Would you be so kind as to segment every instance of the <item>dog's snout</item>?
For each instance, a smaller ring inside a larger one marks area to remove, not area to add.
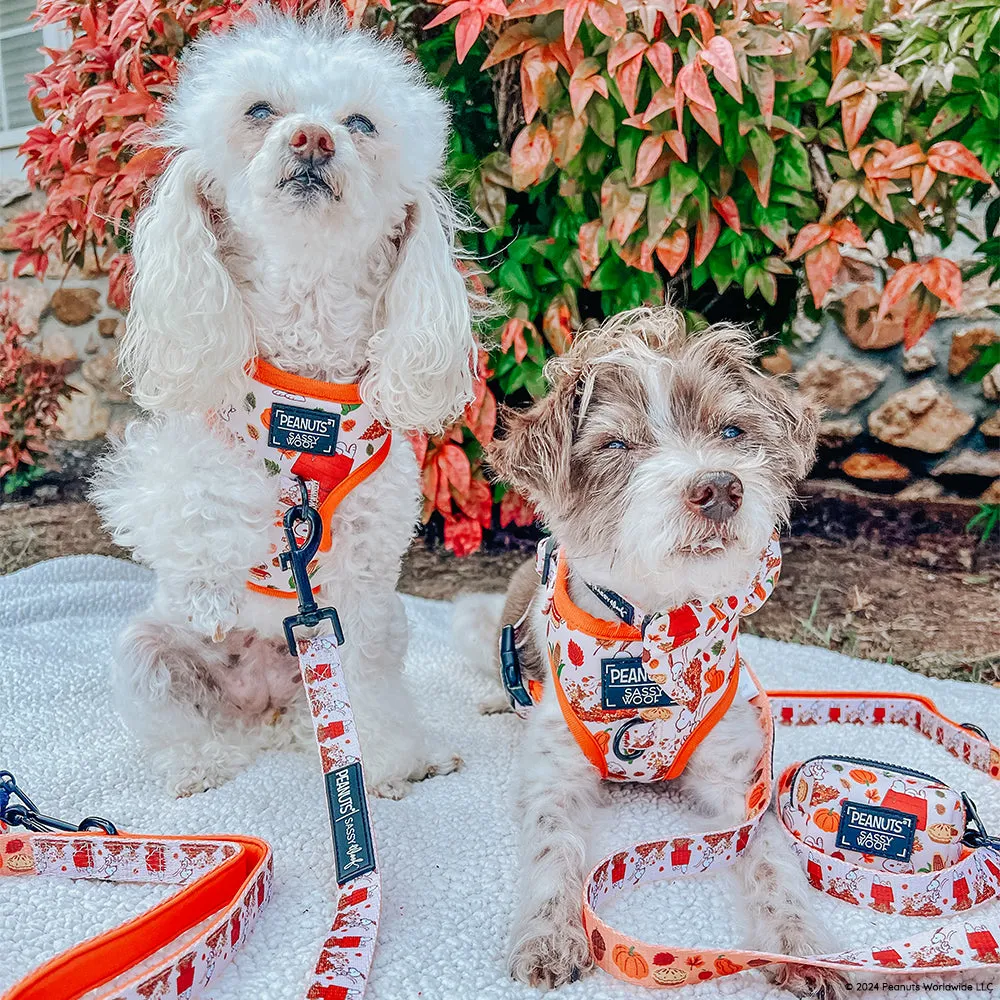
[[[740,508],[743,497],[743,485],[740,479],[732,473],[724,471],[714,471],[701,476],[689,489],[685,499],[691,509],[713,521],[721,522],[733,516]]]
[[[289,146],[296,157],[316,165],[324,164],[334,155],[335,145],[332,135],[323,127],[316,125],[307,125],[297,128],[289,140]]]

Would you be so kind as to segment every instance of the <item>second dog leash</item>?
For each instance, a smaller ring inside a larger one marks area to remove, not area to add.
[[[760,707],[765,746],[756,778],[748,791],[746,820],[735,828],[631,846],[602,860],[590,873],[584,887],[583,918],[596,964],[616,978],[651,988],[689,985],[773,964],[815,965],[836,970],[912,976],[915,972],[963,970],[1000,966],[1000,914],[937,926],[889,944],[818,956],[794,956],[735,948],[675,946],[649,943],[632,938],[598,917],[597,910],[641,884],[731,867],[745,850],[771,798],[770,757],[774,719],[785,725],[849,724],[860,725],[904,725],[947,749],[954,757],[1000,781],[1000,750],[978,731],[945,718],[930,699],[910,693],[781,691],[762,692],[753,701]],[[884,909],[886,899],[909,900],[910,914],[924,918],[961,913],[989,900],[1000,898],[1000,852],[997,841],[986,836],[973,806],[968,814],[974,825],[969,851],[956,864],[928,872],[896,874],[863,867],[797,839],[781,817],[780,798],[795,771],[795,765],[782,773],[776,805],[781,823],[813,887],[858,905]]]
[[[291,654],[297,656],[313,723],[325,785],[332,834],[336,879],[340,892],[334,924],[323,945],[305,1000],[362,1000],[374,957],[380,912],[381,886],[373,829],[365,789],[360,745],[339,650],[345,639],[335,608],[320,608],[314,599],[307,568],[320,545],[323,527],[319,512],[310,504],[305,483],[300,479],[301,503],[285,513],[284,532],[289,550],[280,556],[281,567],[291,572],[299,602],[299,612],[284,619],[285,636]],[[297,626],[315,631],[311,638],[295,639]],[[309,532],[300,543],[295,529],[304,523]]]

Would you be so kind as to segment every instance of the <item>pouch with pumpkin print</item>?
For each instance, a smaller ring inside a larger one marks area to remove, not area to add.
[[[963,850],[962,839],[966,829],[966,810],[960,793],[932,775],[883,762],[844,756],[819,756],[801,763],[793,775],[783,812],[786,823],[799,839],[823,852],[863,866],[900,874],[940,870],[959,861]]]

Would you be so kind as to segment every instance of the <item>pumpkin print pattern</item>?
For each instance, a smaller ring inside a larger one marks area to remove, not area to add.
[[[577,613],[566,588],[566,571],[556,550],[549,559],[543,612],[547,621],[548,656],[554,683],[561,686],[567,708],[583,725],[591,742],[591,761],[601,761],[602,776],[612,780],[651,782],[671,779],[680,774],[691,751],[730,706],[738,686],[741,662],[738,650],[739,619],[756,611],[772,592],[780,570],[780,549],[775,535],[762,554],[758,574],[736,593],[709,603],[695,602],[648,617],[636,608],[636,618],[648,620],[645,633],[619,622],[601,622],[601,630],[577,627]],[[656,684],[670,700],[665,705],[605,708],[602,675],[602,659],[631,659],[637,665],[640,686],[648,693]],[[537,565],[541,577],[546,562],[547,544],[540,544]],[[525,716],[531,706],[517,710]]]
[[[846,971],[861,970],[894,977],[925,969],[983,969],[1000,967],[1000,913],[993,908],[973,920],[966,911],[1000,898],[1000,854],[989,849],[961,852],[956,862],[946,862],[934,837],[949,841],[964,824],[955,818],[945,787],[917,778],[928,797],[927,821],[917,835],[930,856],[930,866],[916,872],[886,871],[859,865],[825,843],[820,850],[816,838],[835,836],[812,822],[817,810],[823,827],[839,815],[840,799],[875,791],[881,798],[892,792],[910,795],[915,786],[892,787],[901,775],[873,766],[839,762],[843,770],[834,772],[829,759],[789,766],[778,778],[775,808],[811,886],[853,905],[884,913],[939,919],[890,944],[845,951],[808,962]],[[742,949],[717,950],[639,941],[611,926],[598,914],[614,900],[644,884],[731,866],[747,847],[771,795],[769,762],[772,720],[788,725],[852,724],[859,725],[897,724],[910,728],[942,746],[969,765],[1000,781],[1000,750],[942,717],[926,699],[898,694],[783,692],[767,697],[761,689],[754,703],[760,706],[766,748],[752,789],[748,792],[746,821],[732,829],[637,845],[601,860],[592,871],[585,886],[583,920],[592,944],[601,943],[593,952],[595,962],[610,975],[651,989],[690,985],[775,963],[803,963],[803,957],[765,955]],[[838,789],[836,799],[809,806],[815,784]],[[945,927],[939,926],[949,913],[958,917]]]
[[[215,427],[239,441],[268,474],[278,478],[277,491],[278,497],[272,522],[261,545],[260,559],[248,571],[247,588],[268,595],[292,598],[296,593],[290,572],[280,567],[280,556],[289,550],[282,520],[289,508],[300,503],[299,475],[306,481],[310,504],[318,508],[325,526],[321,552],[331,548],[331,518],[338,504],[351,489],[377,470],[386,457],[391,443],[391,432],[376,419],[353,385],[342,386],[296,378],[297,393],[278,386],[283,374],[260,362],[250,373],[251,387],[240,408],[214,413]],[[269,446],[268,442],[272,406],[277,403],[318,411],[323,415],[335,414],[341,417],[334,454],[320,455]],[[352,402],[332,402],[323,395],[332,388]],[[300,541],[309,531],[306,524],[298,524]],[[313,385],[316,395],[303,394]]]

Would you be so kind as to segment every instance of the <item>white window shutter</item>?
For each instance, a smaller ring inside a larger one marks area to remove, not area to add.
[[[0,133],[26,129],[36,121],[27,97],[28,85],[25,76],[42,68],[46,59],[38,50],[43,41],[41,34],[33,30],[33,23],[29,19],[35,7],[34,0],[0,0]]]

